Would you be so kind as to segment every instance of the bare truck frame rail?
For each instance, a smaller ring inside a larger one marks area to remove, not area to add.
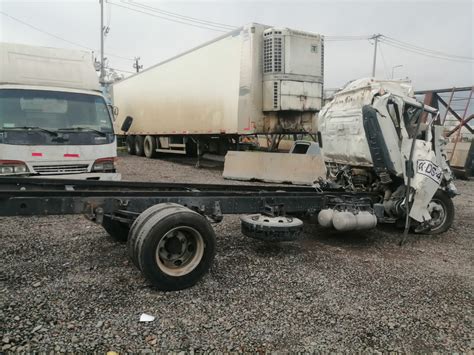
[[[295,216],[315,214],[325,208],[343,204],[355,209],[372,212],[381,198],[379,194],[364,192],[349,192],[326,185],[313,187],[246,185],[221,185],[169,183],[123,182],[14,178],[0,178],[0,216],[17,216],[83,214],[101,225],[117,240],[127,241],[129,255],[134,263],[154,286],[163,290],[176,290],[192,286],[207,272],[211,265],[215,254],[215,235],[210,221],[220,222],[225,214],[257,214],[260,218],[249,216],[245,231],[243,220],[242,231],[250,236],[268,240],[273,236],[291,239],[301,230],[302,223]]]

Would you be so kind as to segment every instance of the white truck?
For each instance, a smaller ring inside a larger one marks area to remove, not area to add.
[[[375,206],[378,220],[395,223],[405,220],[405,227],[410,224],[419,232],[434,234],[443,232],[449,228],[454,219],[454,208],[451,200],[457,193],[453,180],[453,175],[447,162],[446,145],[438,111],[416,100],[409,81],[388,81],[363,78],[350,83],[334,95],[333,100],[323,107],[319,116],[319,131],[322,137],[322,150],[329,174],[346,190],[379,193],[384,199]],[[339,221],[335,221],[334,210],[327,210],[319,214],[319,222],[323,225],[346,228],[354,224],[353,211],[345,211],[340,215]]]
[[[120,175],[115,170],[116,150],[116,138],[113,130],[112,113],[102,95],[97,75],[93,66],[91,53],[82,51],[40,47],[0,42],[0,176],[24,176],[104,180],[120,180]]]
[[[120,110],[116,123],[117,134],[126,134],[121,128],[127,117],[133,120],[127,132],[128,153],[153,157],[158,153],[196,153],[198,143],[201,151],[223,155],[238,144],[240,136],[258,134],[274,137],[280,134],[297,133],[311,133],[315,124],[316,114],[322,108],[324,39],[322,35],[282,28],[276,28],[259,24],[249,24],[184,53],[113,84],[112,89],[113,102]]]

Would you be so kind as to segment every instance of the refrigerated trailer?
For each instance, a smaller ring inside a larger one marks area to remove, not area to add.
[[[129,153],[152,157],[158,152],[195,153],[198,146],[204,151],[223,153],[238,143],[240,136],[254,134],[275,135],[285,133],[311,133],[315,127],[316,114],[322,108],[324,40],[322,35],[284,28],[280,29],[260,24],[249,24],[113,84],[111,90],[113,102],[120,110],[115,124],[116,134],[126,134]],[[127,117],[133,121],[127,133],[120,128]]]

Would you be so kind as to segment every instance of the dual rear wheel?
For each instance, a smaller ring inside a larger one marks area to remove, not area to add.
[[[215,255],[215,234],[212,227],[205,217],[181,205],[173,203],[162,203],[149,208],[139,215],[132,225],[128,232],[127,244],[129,256],[134,264],[151,283],[158,289],[166,291],[178,290],[190,287],[199,281],[211,266]],[[116,236],[114,239],[119,240]]]
[[[158,154],[156,150],[158,146],[157,145],[157,141],[156,137],[150,136],[127,136],[126,140],[127,152],[129,155],[133,155],[144,156],[148,158],[155,158]]]

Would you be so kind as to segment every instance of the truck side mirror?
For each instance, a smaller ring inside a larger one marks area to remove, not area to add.
[[[119,108],[116,106],[112,106],[112,111],[114,116],[118,116],[119,112]]]
[[[115,118],[118,116],[119,111],[118,107],[110,104],[108,106],[110,111],[113,115],[113,118],[115,122]]]
[[[127,116],[123,122],[121,128],[122,131],[127,132],[130,128],[132,124],[133,120],[134,119],[130,116]]]

